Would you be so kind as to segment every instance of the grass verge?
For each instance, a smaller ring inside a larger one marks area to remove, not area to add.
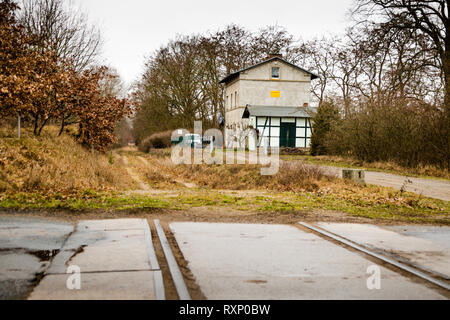
[[[268,213],[283,213],[314,212],[320,210],[343,212],[350,216],[361,217],[382,221],[413,223],[426,223],[446,225],[450,225],[450,202],[424,198],[416,198],[407,194],[404,199],[393,199],[391,203],[377,201],[376,197],[371,197],[337,196],[332,193],[317,193],[313,192],[299,193],[289,192],[275,193],[247,194],[237,191],[227,191],[196,189],[189,192],[181,191],[176,195],[170,194],[146,195],[138,194],[134,195],[113,193],[99,193],[89,192],[76,196],[29,194],[22,193],[13,195],[0,195],[0,209],[61,209],[71,211],[75,214],[82,211],[99,210],[115,211],[132,210],[150,211],[156,209],[184,210],[205,207],[231,209],[245,212]]]

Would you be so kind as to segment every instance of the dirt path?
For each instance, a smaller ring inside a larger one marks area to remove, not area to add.
[[[156,188],[157,189],[153,188],[147,183],[143,180],[141,174],[137,170],[137,168],[132,166],[128,157],[124,155],[120,156],[115,155],[120,158],[128,173],[138,186],[138,189],[132,191],[133,194],[149,194],[147,195],[156,194],[169,194],[176,195],[180,193],[175,190],[168,190]],[[175,181],[186,188],[191,189],[197,188],[196,184],[183,181],[179,179],[175,179]],[[145,167],[150,165],[148,161],[144,157],[140,156],[136,156],[135,159],[137,160]]]
[[[129,163],[128,158],[125,156],[123,156],[122,159],[123,163],[126,165],[126,169],[129,175],[135,180],[139,187],[139,190],[136,190],[142,192],[147,192],[151,191],[151,189],[147,183],[143,182],[137,173],[132,167],[128,165]]]

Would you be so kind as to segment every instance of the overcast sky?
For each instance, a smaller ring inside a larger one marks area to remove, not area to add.
[[[277,24],[284,27],[297,38],[308,39],[321,36],[331,32],[338,33],[343,32],[348,23],[346,14],[354,0],[229,0],[225,1],[205,0],[157,0],[72,0],[74,5],[82,8],[89,16],[91,20],[99,25],[105,42],[102,55],[108,64],[116,68],[124,80],[129,84],[138,78],[142,72],[145,57],[179,34],[203,33],[220,29],[229,24],[235,23],[253,31],[269,25]]]

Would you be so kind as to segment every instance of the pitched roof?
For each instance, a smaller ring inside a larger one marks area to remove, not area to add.
[[[250,116],[273,117],[291,117],[306,118],[310,118],[317,112],[317,108],[309,107],[290,107],[268,106],[252,106],[248,105],[245,110],[242,118],[245,119],[249,118]]]
[[[319,78],[319,76],[298,66],[291,63],[284,59],[277,56],[268,59],[254,65],[242,69],[229,75],[220,81],[219,83],[227,83],[233,80],[238,77],[240,73],[254,68],[270,62],[276,60],[282,61],[283,62],[297,69],[307,73],[311,75],[311,80],[313,80]]]

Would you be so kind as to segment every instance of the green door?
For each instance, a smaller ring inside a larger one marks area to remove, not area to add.
[[[294,123],[285,123],[281,122],[280,131],[280,147],[289,147],[294,148],[295,146],[296,132],[296,124]]]

